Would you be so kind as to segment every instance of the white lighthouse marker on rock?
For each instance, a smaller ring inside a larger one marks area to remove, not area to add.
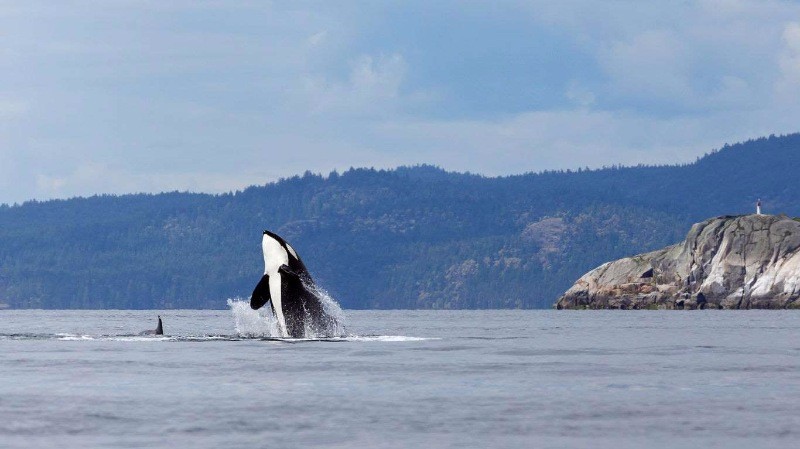
[[[762,215],[761,208],[761,202],[760,198],[759,198],[756,204],[756,214],[758,215]]]

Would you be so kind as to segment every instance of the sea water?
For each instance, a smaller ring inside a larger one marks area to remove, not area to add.
[[[234,309],[228,311],[0,311],[0,448],[36,447],[291,448],[485,448],[571,447],[590,448],[795,448],[800,440],[800,311],[347,311],[347,326],[342,336],[299,340],[274,339],[269,324]],[[155,328],[157,313],[163,317],[165,336],[136,336],[139,331]]]

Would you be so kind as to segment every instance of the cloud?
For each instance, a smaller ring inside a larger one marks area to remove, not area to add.
[[[332,81],[322,76],[314,76],[306,78],[305,90],[312,114],[355,115],[368,115],[389,112],[397,106],[396,102],[400,96],[400,89],[407,70],[407,65],[402,55],[396,53],[391,55],[361,55],[352,62],[349,75],[345,81]]]
[[[597,168],[614,164],[665,164],[693,161],[697,156],[730,142],[771,133],[789,133],[797,129],[793,119],[775,120],[769,112],[754,115],[726,111],[705,115],[699,118],[691,116],[674,117],[667,119],[628,112],[595,111],[580,108],[558,111],[548,111],[519,114],[504,120],[490,122],[476,120],[427,122],[399,122],[383,126],[382,137],[405,148],[417,149],[409,158],[439,164],[447,168],[496,175],[534,171],[583,167]],[[475,161],[481,161],[479,170],[475,169]]]
[[[688,2],[504,1],[488,5],[453,2],[374,3],[361,1],[292,3],[243,1],[112,2],[78,1],[67,4],[33,0],[0,5],[0,202],[111,192],[176,190],[226,191],[303,172],[430,162],[446,168],[493,174],[615,164],[687,162],[721,144],[766,134],[798,131],[800,112],[800,3],[773,0],[703,0]]]
[[[577,106],[587,108],[585,107],[590,107],[596,103],[596,96],[592,91],[576,82],[572,82],[567,89],[565,93],[566,98],[567,98]]]
[[[785,25],[783,32],[783,40],[785,45],[779,59],[781,77],[777,83],[776,88],[778,98],[783,99],[795,104],[800,96],[800,23],[796,22],[792,22]]]
[[[5,120],[12,120],[21,117],[28,113],[29,109],[29,105],[24,100],[8,99],[0,98],[0,119]]]
[[[313,47],[321,45],[327,37],[328,33],[326,30],[324,30],[314,34],[308,38],[308,44]]]
[[[800,4],[780,1],[706,0],[680,3],[582,2],[540,2],[526,3],[527,10],[537,21],[573,34],[576,42],[594,57],[601,72],[590,79],[598,107],[607,110],[637,110],[645,114],[669,115],[701,113],[721,109],[749,109],[766,107],[764,96],[770,95],[779,70],[776,58],[784,44],[781,34],[787,17],[797,17],[800,12]]]
[[[599,62],[610,79],[609,88],[610,93],[617,96],[633,97],[657,102],[669,107],[676,103],[682,104],[691,99],[694,93],[690,83],[689,62],[687,52],[682,42],[670,32],[656,30],[643,32],[627,41],[615,41],[599,51]]]
[[[45,195],[60,196],[83,195],[89,189],[96,189],[100,192],[113,194],[134,193],[156,191],[200,191],[223,192],[233,190],[230,186],[261,184],[262,180],[254,176],[214,173],[216,172],[186,172],[167,170],[162,170],[145,173],[137,173],[100,163],[88,162],[66,173],[55,175],[38,174],[36,178],[36,188]],[[142,190],[141,186],[148,186],[148,190]]]

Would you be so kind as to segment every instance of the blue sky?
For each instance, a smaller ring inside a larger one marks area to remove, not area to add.
[[[622,1],[368,2],[166,1],[0,1],[0,202],[112,193],[182,190],[216,192],[232,190],[311,170],[324,173],[356,166],[388,167],[427,162],[449,169],[494,175],[583,166],[689,162],[713,148],[752,137],[800,131],[800,2],[727,0],[670,2]]]

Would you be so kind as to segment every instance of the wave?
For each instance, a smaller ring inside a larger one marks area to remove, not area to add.
[[[105,341],[128,342],[204,342],[237,341],[251,340],[290,343],[315,342],[414,342],[430,340],[438,340],[438,338],[430,338],[406,336],[376,335],[353,335],[333,337],[286,338],[267,336],[221,335],[156,336],[150,335],[146,336],[132,335],[105,335],[71,334],[66,333],[46,334],[17,333],[19,334],[0,334],[0,340],[41,340],[64,341]]]
[[[307,327],[304,338],[287,338],[281,336],[277,320],[270,306],[254,311],[249,305],[249,300],[234,298],[226,300],[233,318],[235,333],[230,335],[225,334],[201,335],[158,335],[124,334],[104,335],[76,333],[14,333],[0,334],[0,340],[45,340],[68,341],[106,341],[129,342],[202,342],[256,340],[289,343],[316,342],[414,342],[437,339],[396,335],[357,335],[348,333],[345,326],[346,316],[336,301],[324,290],[315,287],[314,292],[320,299],[327,315],[332,319],[322,325],[323,329],[315,329]]]

